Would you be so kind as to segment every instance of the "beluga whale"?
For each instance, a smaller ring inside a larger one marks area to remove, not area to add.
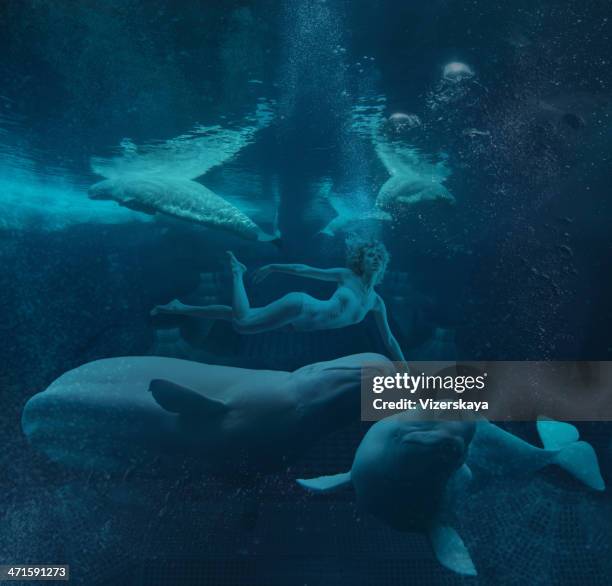
[[[538,421],[537,428],[544,447],[539,449],[485,420],[462,422],[415,420],[414,415],[404,412],[383,419],[371,427],[356,450],[351,470],[340,474],[296,481],[305,489],[315,492],[328,492],[347,487],[354,488],[359,509],[375,516],[396,530],[427,533],[437,560],[447,568],[461,575],[476,575],[477,571],[467,547],[454,526],[456,519],[455,513],[470,496],[471,484],[496,476],[511,478],[529,475],[550,464],[558,465],[591,489],[601,491],[604,487],[596,455],[590,444],[579,440],[577,428],[569,424],[553,421]],[[474,478],[471,466],[480,471]]]
[[[92,171],[105,179],[89,187],[88,196],[95,200],[112,200],[127,208],[149,214],[164,214],[211,228],[224,230],[248,240],[279,243],[279,234],[277,230],[272,234],[266,233],[243,211],[199,182],[194,180],[233,158],[239,151],[252,142],[257,131],[268,125],[272,119],[272,112],[267,102],[260,102],[253,117],[249,118],[243,127],[236,129],[223,128],[219,126],[199,127],[189,133],[161,143],[139,147],[126,138],[122,142],[122,155],[109,158],[94,157],[91,161]]]
[[[374,147],[379,159],[390,176],[380,188],[376,200],[376,206],[383,210],[409,211],[413,213],[420,213],[425,210],[454,206],[456,200],[443,183],[451,175],[442,156],[439,161],[435,162],[415,147],[405,145],[396,140],[389,140],[380,128],[373,135]]]
[[[396,215],[407,213],[417,215],[426,212],[438,212],[442,209],[450,209],[457,201],[444,184],[451,173],[443,154],[436,160],[396,135],[393,114],[389,119],[385,119],[384,114],[387,102],[383,95],[373,98],[363,98],[354,108],[352,128],[357,134],[370,141],[379,160],[390,176],[378,190],[375,205],[378,209]],[[419,130],[421,125],[411,125],[410,130]]]
[[[63,374],[46,389],[30,398],[22,412],[22,429],[31,444],[54,461],[73,468],[92,471],[119,472],[131,466],[159,461],[170,469],[185,466],[195,474],[208,474],[247,483],[261,475],[283,471],[322,437],[351,422],[359,420],[362,367],[379,369],[382,374],[393,371],[393,364],[385,357],[375,354],[358,354],[302,367],[292,372],[248,369],[213,365],[162,357],[121,357],[94,361]]]

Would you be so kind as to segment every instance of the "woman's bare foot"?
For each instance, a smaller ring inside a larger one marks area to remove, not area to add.
[[[174,299],[169,303],[165,305],[159,305],[154,308],[150,313],[151,316],[155,316],[161,314],[166,314],[179,313],[186,306],[177,299]]]
[[[246,266],[242,263],[238,261],[238,260],[235,256],[232,251],[226,251],[230,261],[230,267],[233,273],[238,275],[242,275],[247,270]]]

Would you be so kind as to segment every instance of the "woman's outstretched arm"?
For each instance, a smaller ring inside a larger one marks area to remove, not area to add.
[[[372,311],[374,312],[375,320],[391,359],[394,361],[406,361],[400,346],[390,328],[388,322],[386,306],[383,300],[379,295],[375,306]]]
[[[258,283],[274,272],[289,274],[319,280],[340,282],[346,277],[350,270],[346,268],[336,268],[322,269],[303,264],[271,264],[260,267],[253,275],[253,282]]]

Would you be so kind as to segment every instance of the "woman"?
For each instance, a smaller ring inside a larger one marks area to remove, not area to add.
[[[334,329],[356,324],[362,321],[368,312],[372,311],[390,357],[396,361],[405,361],[403,353],[388,324],[386,308],[383,300],[374,288],[382,281],[389,258],[388,252],[381,242],[360,242],[349,244],[347,250],[347,268],[320,269],[301,264],[271,264],[262,267],[255,272],[253,280],[257,284],[274,272],[278,272],[337,283],[337,289],[329,299],[321,300],[301,292],[293,292],[263,307],[252,308],[245,290],[243,276],[247,268],[235,258],[232,252],[228,252],[233,278],[233,305],[187,306],[176,300],[164,306],[157,306],[151,313],[155,315],[165,313],[231,321],[238,332],[247,334],[258,333],[288,326],[298,331]]]

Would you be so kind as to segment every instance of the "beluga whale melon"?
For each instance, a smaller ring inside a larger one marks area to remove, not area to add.
[[[195,180],[215,167],[227,162],[243,148],[252,142],[257,131],[270,123],[272,114],[267,103],[262,102],[258,106],[254,117],[240,129],[229,129],[218,126],[200,127],[189,133],[161,143],[139,148],[128,140],[122,141],[123,154],[109,159],[94,157],[91,162],[92,171],[106,178],[89,188],[89,198],[97,200],[112,200],[127,208],[149,214],[164,214],[212,228],[228,231],[245,239],[265,242],[279,240],[279,233],[267,234],[246,214],[237,207]]]

